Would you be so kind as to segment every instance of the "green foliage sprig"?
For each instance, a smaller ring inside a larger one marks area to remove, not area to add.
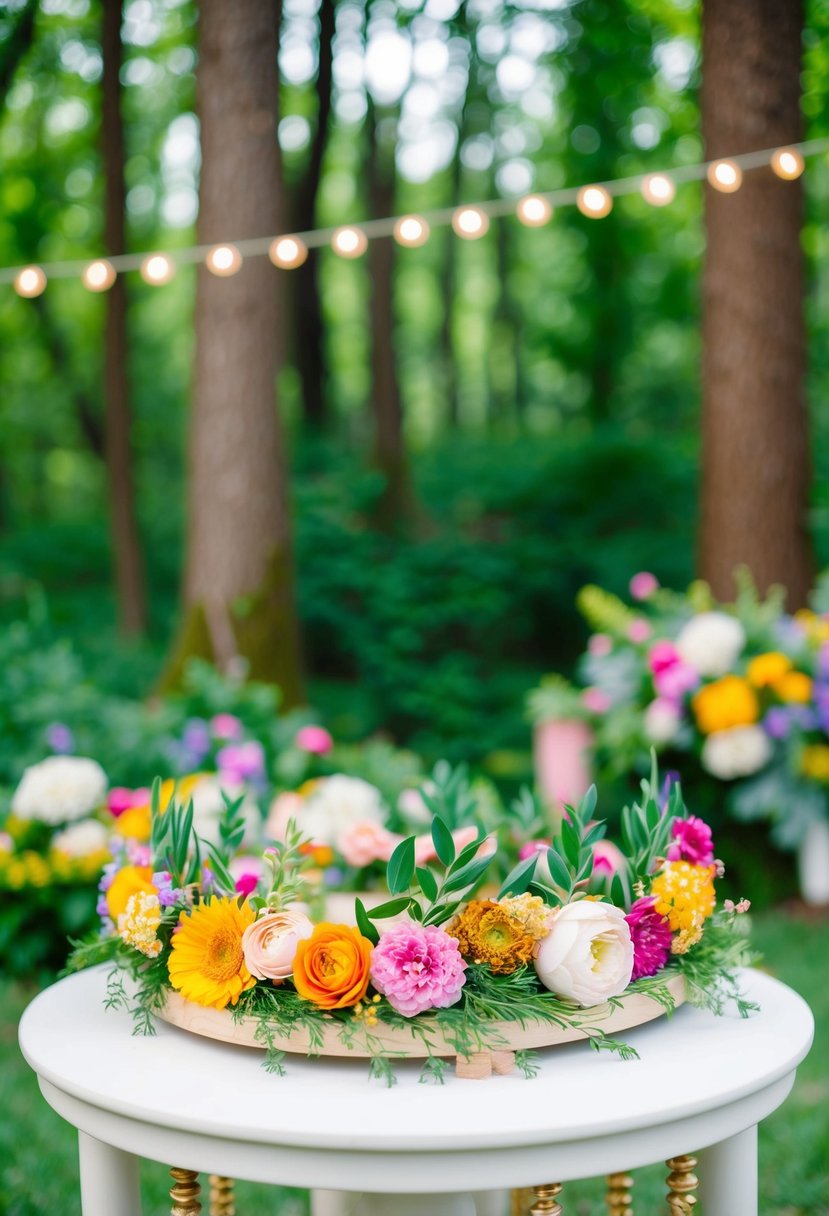
[[[605,822],[592,822],[597,800],[596,788],[591,785],[577,807],[567,806],[559,828],[546,852],[546,859],[552,885],[538,875],[538,857],[534,855],[519,862],[506,878],[499,893],[499,898],[509,895],[519,895],[528,891],[541,897],[554,908],[570,901],[584,891],[593,868],[592,845],[604,837],[606,830]]]

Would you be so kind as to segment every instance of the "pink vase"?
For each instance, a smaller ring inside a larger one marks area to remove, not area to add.
[[[576,719],[556,719],[537,724],[534,733],[534,760],[536,783],[541,794],[552,806],[559,807],[564,803],[576,804],[591,784],[590,753],[593,741],[592,731],[586,722]]]

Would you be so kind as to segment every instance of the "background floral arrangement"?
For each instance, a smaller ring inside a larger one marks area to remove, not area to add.
[[[642,571],[630,580],[631,605],[593,585],[582,589],[578,603],[593,632],[578,667],[578,687],[554,677],[530,696],[530,711],[536,723],[553,718],[581,718],[590,724],[595,771],[609,781],[647,769],[649,752],[655,747],[666,767],[677,771],[706,813],[717,818],[720,805],[739,819],[769,818],[773,839],[786,849],[798,846],[814,822],[825,823],[829,814],[829,615],[804,610],[791,616],[784,611],[782,589],[759,599],[749,578],[743,576],[735,603],[718,605],[704,582],[693,583],[684,594],[662,589],[652,575]]]
[[[102,900],[103,934],[75,948],[72,968],[113,960],[107,1002],[132,1008],[139,1028],[148,1032],[172,990],[193,1003],[255,1018],[268,1069],[284,1069],[274,1036],[302,1029],[321,1044],[321,1027],[335,1024],[343,1044],[360,1043],[370,1052],[373,1074],[392,1078],[377,1028],[409,1026],[427,1050],[426,1074],[440,1079],[444,1065],[431,1049],[437,1030],[463,1055],[487,1047],[493,1023],[540,1023],[581,1028],[594,1046],[634,1054],[600,1030],[602,1010],[626,992],[644,992],[668,1010],[674,1005],[665,980],[678,972],[684,976],[688,998],[718,1010],[732,997],[744,1015],[751,1008],[740,998],[736,968],[748,959],[747,938],[735,927],[748,902],[716,908],[714,880],[722,871],[707,824],[687,814],[678,785],[660,807],[655,770],[639,801],[623,811],[620,862],[612,876],[595,866],[593,849],[607,826],[595,820],[596,789],[564,815],[549,847],[521,859],[490,899],[475,894],[492,867],[496,844],[479,824],[466,844],[453,831],[458,799],[468,797],[464,781],[450,778],[442,807],[428,791],[420,791],[425,805],[437,805],[430,824],[431,858],[418,858],[418,838],[412,834],[395,845],[387,864],[388,902],[369,910],[356,901],[356,925],[312,921],[307,901],[308,842],[296,820],[286,824],[282,839],[264,851],[264,875],[254,888],[238,892],[232,864],[245,835],[243,800],[226,800],[216,843],[194,831],[194,804],[164,799],[160,781],[154,786],[151,839],[142,857],[128,851],[106,876]]]

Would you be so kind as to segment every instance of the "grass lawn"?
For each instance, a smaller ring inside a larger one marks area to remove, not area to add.
[[[761,1216],[829,1216],[829,927],[827,920],[784,909],[765,912],[754,921],[754,936],[769,971],[801,993],[810,1002],[817,1020],[817,1035],[812,1053],[801,1067],[794,1091],[783,1108],[761,1125]],[[42,1101],[34,1077],[21,1058],[16,1043],[16,1025],[22,1011],[35,990],[6,983],[0,989],[0,1100],[4,1116],[0,1122],[0,1216],[44,1216],[45,1212],[71,1216],[79,1212],[75,1133]],[[237,1190],[239,1216],[303,1216],[307,1206],[304,1193],[239,1183]],[[167,1173],[163,1166],[147,1163],[141,1171],[145,1216],[161,1216],[169,1211]],[[601,1182],[569,1183],[565,1190],[567,1216],[599,1216],[604,1212]],[[654,1167],[637,1172],[637,1213],[664,1213],[664,1167]]]

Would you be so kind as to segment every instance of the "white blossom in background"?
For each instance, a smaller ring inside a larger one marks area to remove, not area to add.
[[[681,658],[703,676],[719,677],[730,671],[744,648],[746,640],[744,629],[737,619],[725,613],[713,611],[696,615],[683,627],[676,640],[676,648]]]
[[[297,821],[303,833],[314,841],[336,846],[338,839],[358,824],[373,824],[379,827],[385,824],[386,814],[379,789],[362,779],[338,774],[319,781],[310,795]]]
[[[193,822],[196,833],[207,842],[218,845],[219,841],[219,822],[225,810],[224,792],[231,800],[236,800],[245,792],[245,799],[242,806],[245,822],[245,841],[258,842],[262,834],[262,819],[256,802],[246,791],[246,787],[219,777],[210,775],[199,780],[190,794],[193,802]]]
[[[681,722],[681,716],[676,704],[664,698],[657,698],[647,706],[644,716],[644,732],[647,739],[655,745],[663,745],[671,742],[676,738]]]
[[[101,766],[92,759],[70,756],[53,756],[26,769],[11,801],[11,812],[21,819],[34,820],[55,825],[83,818],[104,803],[107,787],[107,778]]]
[[[761,726],[749,725],[714,732],[707,737],[701,753],[701,763],[703,768],[717,778],[727,780],[751,775],[759,771],[771,758],[772,746]]]
[[[110,834],[104,824],[94,819],[84,819],[71,824],[63,830],[55,834],[50,845],[53,849],[73,858],[83,858],[107,849]]]

